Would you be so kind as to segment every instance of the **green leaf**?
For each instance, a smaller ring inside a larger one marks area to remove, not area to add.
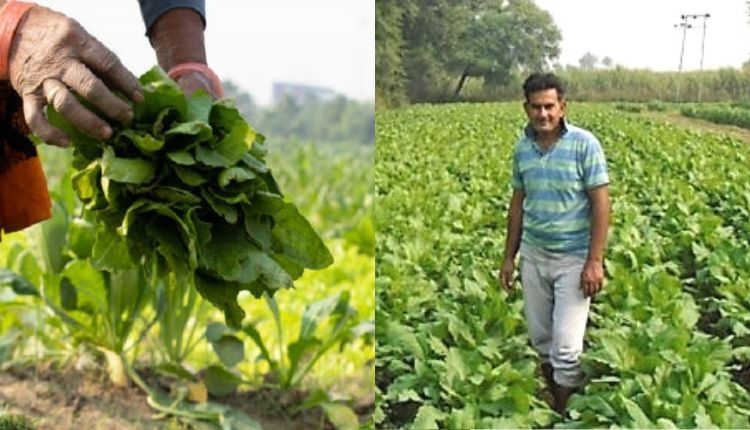
[[[68,277],[62,277],[59,284],[60,293],[61,307],[66,310],[75,310],[77,307],[77,298],[76,289],[70,281]]]
[[[225,335],[231,334],[233,332],[224,324],[215,322],[209,324],[206,329],[205,333],[206,339],[210,342],[214,342],[219,340]]]
[[[424,360],[425,354],[414,333],[413,332],[413,328],[393,321],[385,322],[385,328],[387,343],[393,345],[398,345],[399,348],[402,348],[412,356]],[[378,326],[380,325],[380,321],[378,321]]]
[[[226,427],[232,430],[263,430],[260,424],[242,412],[234,408],[232,408],[223,413],[224,423]]]
[[[276,194],[265,192],[257,192],[253,198],[250,210],[255,213],[258,213],[272,215],[284,208],[286,204],[280,196]]]
[[[129,159],[116,157],[114,151],[111,147],[105,147],[102,161],[102,175],[118,182],[137,184],[145,184],[152,181],[156,175],[156,166],[153,162],[143,159]]]
[[[159,67],[156,66],[138,78],[141,84],[144,96],[144,101],[134,105],[135,114],[134,117],[135,122],[154,123],[160,113],[166,109],[173,109],[178,112],[179,116],[184,118],[187,113],[187,101],[185,96],[179,86]]]
[[[180,188],[167,186],[158,186],[151,191],[152,194],[160,200],[173,203],[200,204],[203,200],[190,192]]]
[[[109,314],[117,317],[116,329],[120,340],[124,342],[130,329],[139,315],[141,308],[146,304],[151,292],[150,287],[147,283],[145,274],[142,268],[139,267],[125,271],[120,271],[109,274],[108,288],[109,292]],[[117,346],[118,350],[122,346]]]
[[[172,151],[167,153],[166,155],[170,160],[179,165],[187,166],[191,166],[197,163],[196,162],[192,155],[186,150],[178,150]],[[177,166],[173,166],[176,168]]]
[[[176,165],[171,166],[180,180],[187,185],[194,187],[199,186],[203,184],[209,180],[199,173],[191,169]]]
[[[9,286],[17,295],[30,295],[39,296],[39,291],[27,279],[20,275],[7,269],[0,269],[0,286]]]
[[[154,370],[161,374],[173,375],[187,381],[194,381],[195,377],[185,368],[179,364],[166,362],[153,367]]]
[[[233,100],[225,99],[214,103],[211,110],[209,122],[211,126],[228,133],[233,128],[236,123],[245,121],[235,106]]]
[[[678,428],[675,423],[671,420],[664,418],[660,418],[656,420],[657,428],[662,429],[676,429]]]
[[[199,162],[207,166],[212,167],[219,167],[226,168],[230,167],[232,163],[221,155],[219,152],[214,149],[207,147],[203,145],[198,145],[196,148],[195,159]]]
[[[49,219],[33,226],[26,231],[32,253],[41,265],[42,270],[47,272],[58,273],[62,271],[65,260],[63,252],[67,245],[67,238],[68,222],[67,213],[63,206],[58,202],[54,202],[52,206],[52,217]]]
[[[306,268],[315,269],[322,269],[333,263],[333,257],[323,242],[307,220],[302,216],[293,204],[285,204],[281,209],[273,215],[275,223],[272,233],[280,245],[278,252],[290,260]]]
[[[289,372],[291,376],[290,383],[294,380],[298,380],[304,376],[302,373],[304,372],[305,366],[313,357],[318,349],[322,345],[322,341],[311,335],[307,336],[301,337],[289,345],[287,355],[289,359],[290,367]]]
[[[222,157],[228,161],[231,166],[240,161],[243,157],[251,148],[256,136],[255,131],[248,125],[243,120],[234,124],[230,132],[216,144],[216,150]]]
[[[324,402],[319,405],[324,411],[328,419],[337,430],[355,430],[360,428],[358,417],[350,407],[339,403],[329,402]]]
[[[246,168],[242,167],[230,167],[232,168],[224,169],[218,176],[218,183],[221,188],[225,188],[231,182],[240,182],[247,181],[251,180],[255,178],[255,174],[250,170]]]
[[[176,109],[171,107],[167,107],[160,111],[157,116],[155,121],[153,121],[153,125],[150,127],[153,135],[159,137],[160,139],[164,137],[164,133],[165,129],[169,129],[175,122],[181,122],[181,115]]]
[[[212,129],[207,123],[200,121],[192,121],[188,122],[180,123],[168,130],[165,134],[165,138],[176,138],[181,136],[185,137],[185,136],[189,137],[189,141],[192,143],[202,142],[208,140],[212,135]]]
[[[195,285],[196,289],[202,297],[224,312],[226,322],[228,326],[234,329],[239,329],[245,316],[244,311],[237,302],[237,295],[242,288],[240,284],[217,279],[201,272],[196,272],[195,281]]]
[[[304,273],[305,269],[301,266],[289,260],[282,255],[274,254],[272,258],[291,278],[293,280],[299,279]]]
[[[234,336],[230,335],[225,335],[212,342],[212,347],[222,362],[227,367],[232,367],[244,359],[244,345],[241,340]]]
[[[473,405],[468,405],[462,409],[453,409],[449,418],[448,425],[451,428],[457,428],[466,429],[475,427],[474,416],[475,415]]]
[[[291,276],[272,258],[258,250],[253,249],[248,251],[249,256],[248,260],[245,264],[256,268],[260,273],[260,279],[266,287],[275,290],[289,288],[293,288],[293,282]]]
[[[621,401],[622,401],[629,415],[633,420],[637,428],[644,429],[650,429],[655,427],[642,410],[636,403],[629,399],[621,396]]]
[[[420,407],[410,428],[417,429],[436,429],[441,428],[439,423],[447,417],[447,414],[430,405],[426,404]]]
[[[102,228],[98,228],[96,234],[96,236],[92,253],[92,263],[98,270],[114,271],[130,269],[133,265],[131,261],[127,246],[124,240],[116,231]]]
[[[209,123],[210,113],[212,109],[213,101],[212,97],[202,90],[199,90],[193,94],[188,102],[187,109],[187,115],[186,119],[189,121],[199,121],[205,123]]]
[[[242,381],[242,379],[220,366],[212,365],[205,370],[205,382],[208,390],[212,395],[222,397],[230,394],[234,392]]]
[[[267,361],[274,372],[278,374],[278,365],[274,359],[271,356],[259,332],[252,324],[247,324],[242,326],[242,331],[248,335],[255,343],[261,351],[261,357]]]
[[[77,171],[73,176],[71,180],[76,193],[81,200],[85,203],[90,201],[95,198],[97,194],[101,193],[100,186],[100,179],[101,167],[99,161],[97,160],[88,165],[85,169]]]
[[[164,144],[164,141],[155,138],[149,134],[138,133],[134,130],[130,129],[125,129],[118,134],[114,139],[116,140],[124,138],[131,142],[140,150],[145,154],[150,154],[163,148]]]
[[[269,172],[268,167],[252,155],[248,153],[243,155],[242,161],[249,167],[259,173],[263,174]]]
[[[273,241],[272,229],[273,223],[272,218],[266,216],[253,214],[249,205],[242,205],[241,207],[243,211],[244,217],[245,230],[250,238],[254,241],[257,246],[265,252],[271,252]]]
[[[127,198],[126,184],[116,182],[107,177],[101,176],[101,187],[106,201],[109,205],[109,209],[120,210],[126,208],[129,203]]]
[[[201,190],[201,195],[215,213],[225,219],[228,223],[233,224],[237,222],[238,216],[237,209],[218,198],[211,192],[204,187]]]
[[[109,309],[108,302],[108,295],[104,285],[101,273],[93,267],[90,261],[86,260],[75,260],[66,266],[63,272],[63,280],[69,280],[69,287],[74,287],[76,297],[77,309],[83,310],[95,315],[106,315]],[[64,310],[65,299],[62,288],[64,282],[61,282],[61,298]]]

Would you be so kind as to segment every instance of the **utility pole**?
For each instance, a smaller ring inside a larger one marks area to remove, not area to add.
[[[680,71],[682,71],[682,60],[684,52],[685,37],[685,33],[687,28],[693,28],[694,26],[687,23],[687,19],[694,19],[703,18],[703,31],[702,35],[701,52],[700,69],[702,72],[704,61],[705,47],[706,25],[706,21],[710,16],[709,12],[704,14],[685,14],[681,15],[682,22],[674,27],[683,27],[683,32],[682,51],[680,63]]]
[[[686,30],[689,28],[693,28],[693,26],[687,23],[688,15],[681,15],[682,22],[673,26],[676,28],[681,27],[683,30],[680,59],[679,66],[679,70],[681,73],[683,69],[684,47],[685,49]]]
[[[698,16],[703,18],[703,32],[702,36],[701,55],[700,69],[702,72],[703,68],[703,64],[705,48],[706,25],[706,22],[709,17],[710,19],[710,13],[706,13]]]

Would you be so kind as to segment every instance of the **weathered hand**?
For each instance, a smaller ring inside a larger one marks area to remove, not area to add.
[[[514,259],[506,258],[501,269],[500,274],[500,279],[501,285],[509,291],[513,289],[513,285],[515,268],[515,264],[513,260]]]
[[[604,277],[603,265],[601,261],[587,260],[581,274],[581,287],[585,297],[593,297],[602,289]]]
[[[203,74],[197,71],[189,71],[180,76],[177,80],[177,82],[187,96],[191,96],[198,90],[202,89],[214,99],[218,98],[217,92],[213,89],[210,78]]]
[[[143,97],[136,77],[123,66],[117,56],[92,36],[77,21],[42,6],[35,6],[29,10],[18,26],[11,44],[9,63],[10,83],[23,100],[25,118],[31,130],[47,143],[65,147],[69,142],[64,132],[50,124],[45,115],[45,106],[49,104],[76,127],[88,135],[101,139],[109,138],[112,133],[110,126],[78,101],[71,90],[75,91],[111,119],[126,122],[132,119],[133,111],[130,105],[113,93],[112,89],[120,92],[135,102],[141,101]]]

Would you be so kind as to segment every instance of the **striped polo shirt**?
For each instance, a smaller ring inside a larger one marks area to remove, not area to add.
[[[561,118],[562,135],[545,153],[535,141],[535,133],[529,124],[523,134],[514,147],[512,185],[514,189],[523,189],[525,196],[524,205],[522,243],[550,251],[586,256],[588,251],[590,235],[591,207],[587,190],[609,183],[604,154],[598,139],[588,131],[567,123]]]

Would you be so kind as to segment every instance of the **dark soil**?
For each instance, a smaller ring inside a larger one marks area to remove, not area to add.
[[[409,401],[392,404],[386,407],[386,411],[387,420],[395,427],[400,427],[413,421],[415,418],[421,403],[410,400]]]
[[[50,365],[41,364],[31,368],[13,368],[0,372],[0,409],[9,414],[17,414],[30,418],[38,429],[70,430],[193,429],[192,425],[173,419],[153,419],[157,411],[148,406],[145,394],[137,387],[118,388],[111,384],[106,373],[99,371],[79,372],[73,368],[52,369]],[[300,405],[308,393],[296,390],[282,391],[271,388],[261,388],[254,391],[240,392],[221,398],[209,398],[210,401],[223,403],[240,410],[263,426],[263,430],[300,429],[334,429],[320,408],[314,408],[296,413],[291,412],[294,407]],[[362,422],[371,416],[374,410],[374,396],[358,401],[352,406]],[[169,379],[148,371],[139,372],[148,385],[168,392]]]
[[[741,368],[738,370],[734,370],[731,372],[734,380],[736,382],[750,392],[750,363],[743,363]]]

